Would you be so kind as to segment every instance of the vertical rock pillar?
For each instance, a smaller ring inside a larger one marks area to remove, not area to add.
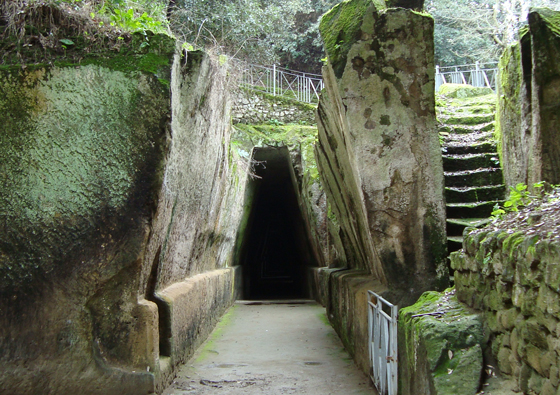
[[[534,9],[529,15],[528,29],[521,32],[520,43],[506,50],[501,59],[499,92],[498,131],[501,147],[501,156],[506,184],[511,186],[521,182],[531,185],[542,180],[555,184],[560,183],[560,141],[558,140],[560,99],[560,13],[546,9]]]
[[[442,160],[437,131],[435,127],[433,18],[405,8],[384,9],[384,3],[361,0],[352,0],[338,5],[322,18],[320,29],[326,46],[329,63],[324,69],[326,90],[321,99],[318,111],[319,141],[317,152],[322,178],[332,209],[339,223],[348,267],[367,270],[393,289],[406,291],[408,301],[427,289],[441,288],[447,282],[445,221]]]

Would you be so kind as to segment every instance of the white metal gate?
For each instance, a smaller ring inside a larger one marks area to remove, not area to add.
[[[397,395],[397,390],[398,369],[397,360],[397,322],[398,308],[387,301],[372,291],[368,291],[368,322],[370,366],[371,378],[380,395]]]

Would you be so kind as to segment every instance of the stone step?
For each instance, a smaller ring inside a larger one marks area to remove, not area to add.
[[[466,115],[471,114],[475,115],[486,114],[495,114],[495,104],[474,104],[474,105],[462,107],[449,107],[453,109],[437,107],[437,111],[438,117],[441,116]]]
[[[497,154],[491,153],[482,153],[478,154],[448,155],[450,154],[443,155],[443,165],[444,171],[453,172],[451,171],[472,170],[483,168],[499,168],[499,159]]]
[[[459,155],[479,153],[494,153],[497,157],[497,144],[493,141],[485,141],[483,142],[478,142],[474,144],[465,144],[459,145],[460,143],[459,141],[457,145],[444,145],[442,152],[449,155]]]
[[[467,134],[460,134],[444,132],[439,132],[443,139],[444,145],[455,146],[461,146],[477,144],[488,142],[495,143],[493,131],[474,131]]]
[[[463,230],[467,227],[475,227],[475,228],[483,226],[491,222],[493,218],[447,218],[447,232],[448,236],[462,236]]]
[[[495,200],[503,200],[506,192],[505,185],[487,185],[489,186],[467,187],[445,187],[445,198],[448,203],[465,203],[486,201]]]
[[[448,218],[481,218],[490,217],[496,203],[502,203],[502,201],[484,201],[486,202],[466,203],[450,203],[446,204],[446,212]]]
[[[460,247],[454,250],[455,252],[457,249],[461,249],[463,246],[463,236],[447,236],[447,244],[449,249],[449,243],[451,242],[459,246]]]
[[[454,125],[440,124],[438,127],[438,131],[443,132],[459,134],[466,134],[474,132],[487,131],[493,130],[496,123],[492,121],[487,123],[479,124],[471,126],[465,125],[460,126],[458,125]]]
[[[489,123],[489,122],[493,122],[495,117],[494,113],[480,114],[470,114],[441,115],[438,119],[443,124],[451,126],[462,125],[471,125],[471,126]]]
[[[483,168],[481,169],[465,171],[448,172],[444,172],[445,187],[453,187],[476,186],[498,185],[503,184],[503,178],[501,169],[493,168]]]
[[[448,255],[452,252],[460,250],[462,248],[463,238],[462,236],[448,236],[447,239]]]

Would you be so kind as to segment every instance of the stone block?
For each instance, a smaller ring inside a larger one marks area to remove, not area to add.
[[[465,254],[460,250],[454,252],[450,254],[449,259],[450,257],[450,262],[451,268],[455,270],[456,271],[467,270],[466,259]]]
[[[548,376],[544,373],[549,369],[548,360],[546,357],[547,351],[538,348],[531,344],[527,344],[526,351],[526,359],[528,364],[536,371],[542,376]]]
[[[500,371],[506,374],[511,375],[513,370],[512,367],[511,361],[512,353],[511,349],[510,349],[506,347],[501,347],[497,355],[498,367]]]
[[[534,371],[532,371],[527,386],[529,391],[531,391],[536,394],[540,394],[542,393],[542,389],[545,382],[545,380],[541,375]]]
[[[519,310],[515,307],[506,310],[502,310],[498,311],[497,315],[501,325],[505,330],[510,331],[513,329],[519,317]]]
[[[475,394],[479,386],[482,369],[482,345],[484,338],[480,316],[471,314],[453,295],[453,291],[449,289],[446,293],[427,292],[413,305],[401,310],[399,314],[400,369],[405,373],[401,383],[403,394],[445,394],[449,393],[464,394]],[[434,312],[443,312],[442,316],[433,316]]]
[[[518,381],[520,390],[526,394],[529,390],[529,380],[531,376],[534,371],[533,370],[530,366],[525,363],[523,363],[519,372]]]
[[[545,379],[541,390],[540,395],[556,395],[557,391],[557,388],[553,386],[550,380],[546,379]]]
[[[551,383],[554,387],[558,387],[559,385],[559,367],[557,363],[556,363],[552,365],[550,369],[549,378]]]
[[[482,350],[480,345],[478,344],[468,349],[458,350],[453,353],[453,357],[440,366],[434,375],[434,386],[437,394],[445,394],[472,395],[477,393],[480,383],[482,368]]]
[[[318,108],[319,143],[318,147],[321,178],[328,198],[347,238],[347,250],[354,250],[355,259],[349,261],[357,268],[365,268],[397,289],[414,289],[415,296],[428,289],[443,289],[447,284],[446,243],[444,231],[443,174],[441,153],[434,128],[435,124],[433,81],[433,19],[402,8],[381,11],[375,1],[351,0],[340,4],[322,17],[320,28],[330,62],[323,72],[326,89]]]

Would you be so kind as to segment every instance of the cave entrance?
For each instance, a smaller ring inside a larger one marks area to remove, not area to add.
[[[309,266],[313,266],[315,261],[310,242],[308,228],[304,219],[296,186],[295,177],[288,149],[283,147],[280,148],[257,148],[253,149],[254,175],[248,182],[246,205],[247,224],[243,237],[240,254],[240,262],[243,267],[243,299],[254,300],[289,299],[310,297],[310,289],[307,272]]]

